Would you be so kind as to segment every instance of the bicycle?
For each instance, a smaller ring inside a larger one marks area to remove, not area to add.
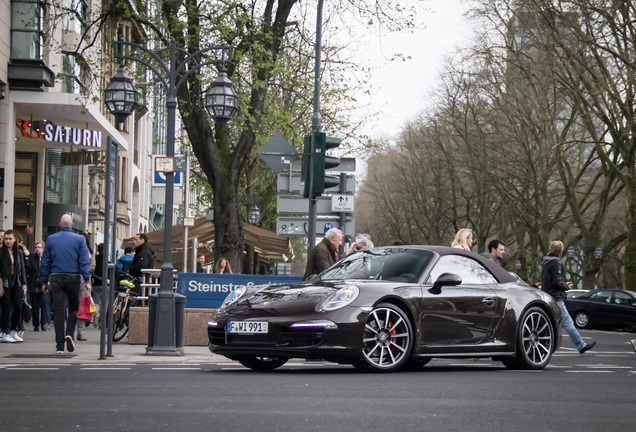
[[[117,342],[123,339],[127,334],[129,330],[129,323],[130,307],[136,302],[137,296],[135,292],[136,284],[127,279],[123,279],[119,281],[118,294],[113,306],[113,341]],[[128,275],[132,280],[138,279]]]

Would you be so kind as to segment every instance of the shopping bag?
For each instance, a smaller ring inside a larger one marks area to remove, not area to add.
[[[80,320],[86,321],[90,321],[91,317],[90,310],[90,296],[81,296],[80,299],[80,305],[78,311],[77,319]]]
[[[97,314],[97,311],[93,300],[92,297],[88,297],[90,298],[90,315],[93,316]]]

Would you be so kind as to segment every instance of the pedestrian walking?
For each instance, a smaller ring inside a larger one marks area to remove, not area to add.
[[[41,282],[45,292],[50,291],[53,298],[56,349],[59,354],[64,353],[64,344],[69,352],[74,352],[74,335],[77,322],[77,316],[80,300],[80,292],[83,281],[87,290],[91,292],[89,253],[87,245],[83,237],[72,231],[73,224],[71,215],[65,214],[61,217],[59,232],[51,235],[47,239],[42,257],[41,272]],[[65,329],[65,304],[68,300],[68,317]]]
[[[303,280],[307,280],[311,276],[319,273],[333,265],[338,259],[338,250],[342,242],[342,231],[336,228],[332,228],[326,232],[323,240],[314,247],[309,255]]]
[[[95,295],[96,288],[91,279],[91,287],[93,287],[92,292],[86,288],[86,284],[82,283],[82,286],[80,290],[80,306],[78,310],[78,315],[76,329],[77,327],[77,334],[76,339],[79,341],[85,341],[87,340],[84,334],[84,330],[88,327],[91,319],[90,311],[90,299],[91,295]],[[96,259],[93,253],[93,251],[90,245],[90,234],[83,232],[81,234],[84,239],[87,246],[89,257],[89,271],[92,278],[96,270]],[[101,297],[101,285],[100,283],[98,295]],[[83,297],[88,297],[89,300],[84,300]]]
[[[543,259],[541,279],[541,289],[545,292],[549,294],[554,298],[562,313],[562,324],[578,351],[582,354],[591,349],[596,345],[595,341],[590,342],[589,344],[585,343],[576,328],[568,312],[564,303],[566,296],[565,292],[572,287],[572,282],[565,282],[563,279],[563,265],[561,261],[564,247],[562,241],[554,241],[550,244],[548,254]]]
[[[50,315],[47,320],[46,314],[51,312],[45,306],[45,295],[42,289],[42,285],[40,279],[41,259],[44,248],[44,242],[36,242],[33,253],[25,257],[25,263],[27,280],[28,292],[32,309],[32,323],[34,327],[34,331],[45,330],[46,323],[50,320]]]
[[[2,289],[3,293],[0,299],[0,309],[1,307],[0,319],[1,333],[0,340],[6,343],[23,342],[22,323],[22,316],[23,304],[27,290],[27,280],[25,266],[24,255],[18,246],[14,230],[7,230],[4,235],[0,252],[0,275],[2,282]]]

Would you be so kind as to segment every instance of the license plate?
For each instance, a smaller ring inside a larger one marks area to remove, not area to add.
[[[268,322],[262,321],[231,321],[227,323],[227,333],[242,334],[268,334]]]

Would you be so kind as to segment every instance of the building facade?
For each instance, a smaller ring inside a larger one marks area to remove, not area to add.
[[[57,231],[57,225],[63,213],[73,214],[75,229],[95,234],[95,245],[102,240],[105,181],[104,177],[105,145],[108,136],[119,143],[119,169],[116,195],[117,207],[117,238],[121,240],[149,228],[152,138],[152,121],[147,108],[142,107],[121,125],[115,125],[114,120],[102,102],[102,93],[117,65],[113,63],[111,42],[117,35],[143,44],[144,32],[131,22],[112,20],[102,27],[100,34],[92,34],[88,23],[101,12],[103,2],[87,0],[57,0],[52,3],[30,0],[0,0],[0,229],[15,229],[29,249],[38,241]]]

